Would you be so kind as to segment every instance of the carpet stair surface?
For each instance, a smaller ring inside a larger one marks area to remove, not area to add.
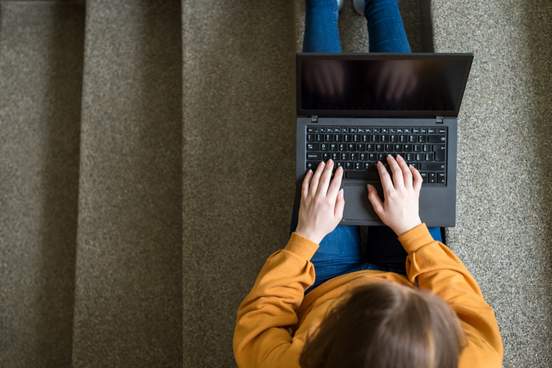
[[[236,310],[267,256],[287,241],[295,184],[295,52],[301,50],[304,27],[304,1],[118,0],[0,0],[0,367],[233,367],[232,338]],[[549,240],[552,236],[551,160],[534,160],[550,156],[552,130],[550,100],[552,88],[552,4],[546,0],[532,2],[407,0],[399,1],[411,45],[414,52],[476,52],[460,118],[458,168],[458,225],[447,232],[449,243],[475,275],[489,303],[495,308],[505,343],[505,366],[549,367],[552,363],[552,253]],[[347,1],[339,24],[344,52],[366,52],[369,44],[365,18],[356,16]]]

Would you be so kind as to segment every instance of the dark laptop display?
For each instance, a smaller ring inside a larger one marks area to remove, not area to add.
[[[298,115],[369,116],[388,117],[457,116],[460,106],[472,59],[471,55],[458,55],[441,57],[434,54],[426,57],[422,55],[390,55],[375,54],[361,58],[350,55],[323,57],[315,55],[302,54],[298,60],[297,68],[300,79],[298,86]]]
[[[381,191],[376,165],[378,161],[385,163],[387,155],[401,156],[419,171],[423,180],[420,198],[420,217],[430,226],[455,226],[457,118],[473,58],[472,54],[311,54],[299,53],[297,57],[297,79],[296,177],[298,189],[306,169],[315,169],[320,161],[334,160],[335,167],[342,167],[344,171],[343,186],[346,202],[342,224],[359,225],[380,225],[379,221],[366,200],[366,183],[372,183]]]

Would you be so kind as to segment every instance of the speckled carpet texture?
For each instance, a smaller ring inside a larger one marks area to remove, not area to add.
[[[304,1],[117,0],[0,0],[0,367],[234,367],[231,343],[236,307],[251,285],[264,259],[287,241],[294,189],[294,56],[302,46]],[[475,275],[489,303],[494,306],[505,343],[505,367],[552,367],[552,34],[552,1],[402,0],[401,9],[414,52],[474,52],[475,58],[459,121],[457,226],[448,230],[448,242]],[[364,18],[355,16],[347,0],[339,22],[345,52],[367,51],[368,38]]]

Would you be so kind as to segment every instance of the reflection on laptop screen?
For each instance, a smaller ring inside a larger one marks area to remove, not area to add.
[[[322,112],[332,110],[355,112],[411,112],[457,116],[471,63],[472,56],[452,57],[403,56],[397,57],[356,58],[324,57],[303,55],[299,60],[300,74],[300,111]]]

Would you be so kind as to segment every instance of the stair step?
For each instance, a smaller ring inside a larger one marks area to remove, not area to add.
[[[182,359],[181,338],[182,330],[182,204],[181,187],[182,173],[181,150],[182,125],[181,28],[179,1],[130,2],[99,0],[87,0],[79,194],[79,212],[74,321],[73,366],[130,366],[135,367],[180,366]]]
[[[84,6],[80,4],[53,2],[1,1],[0,8],[0,367],[67,367],[71,365],[72,327],[75,251],[77,220],[78,168],[83,43],[84,39]]]

